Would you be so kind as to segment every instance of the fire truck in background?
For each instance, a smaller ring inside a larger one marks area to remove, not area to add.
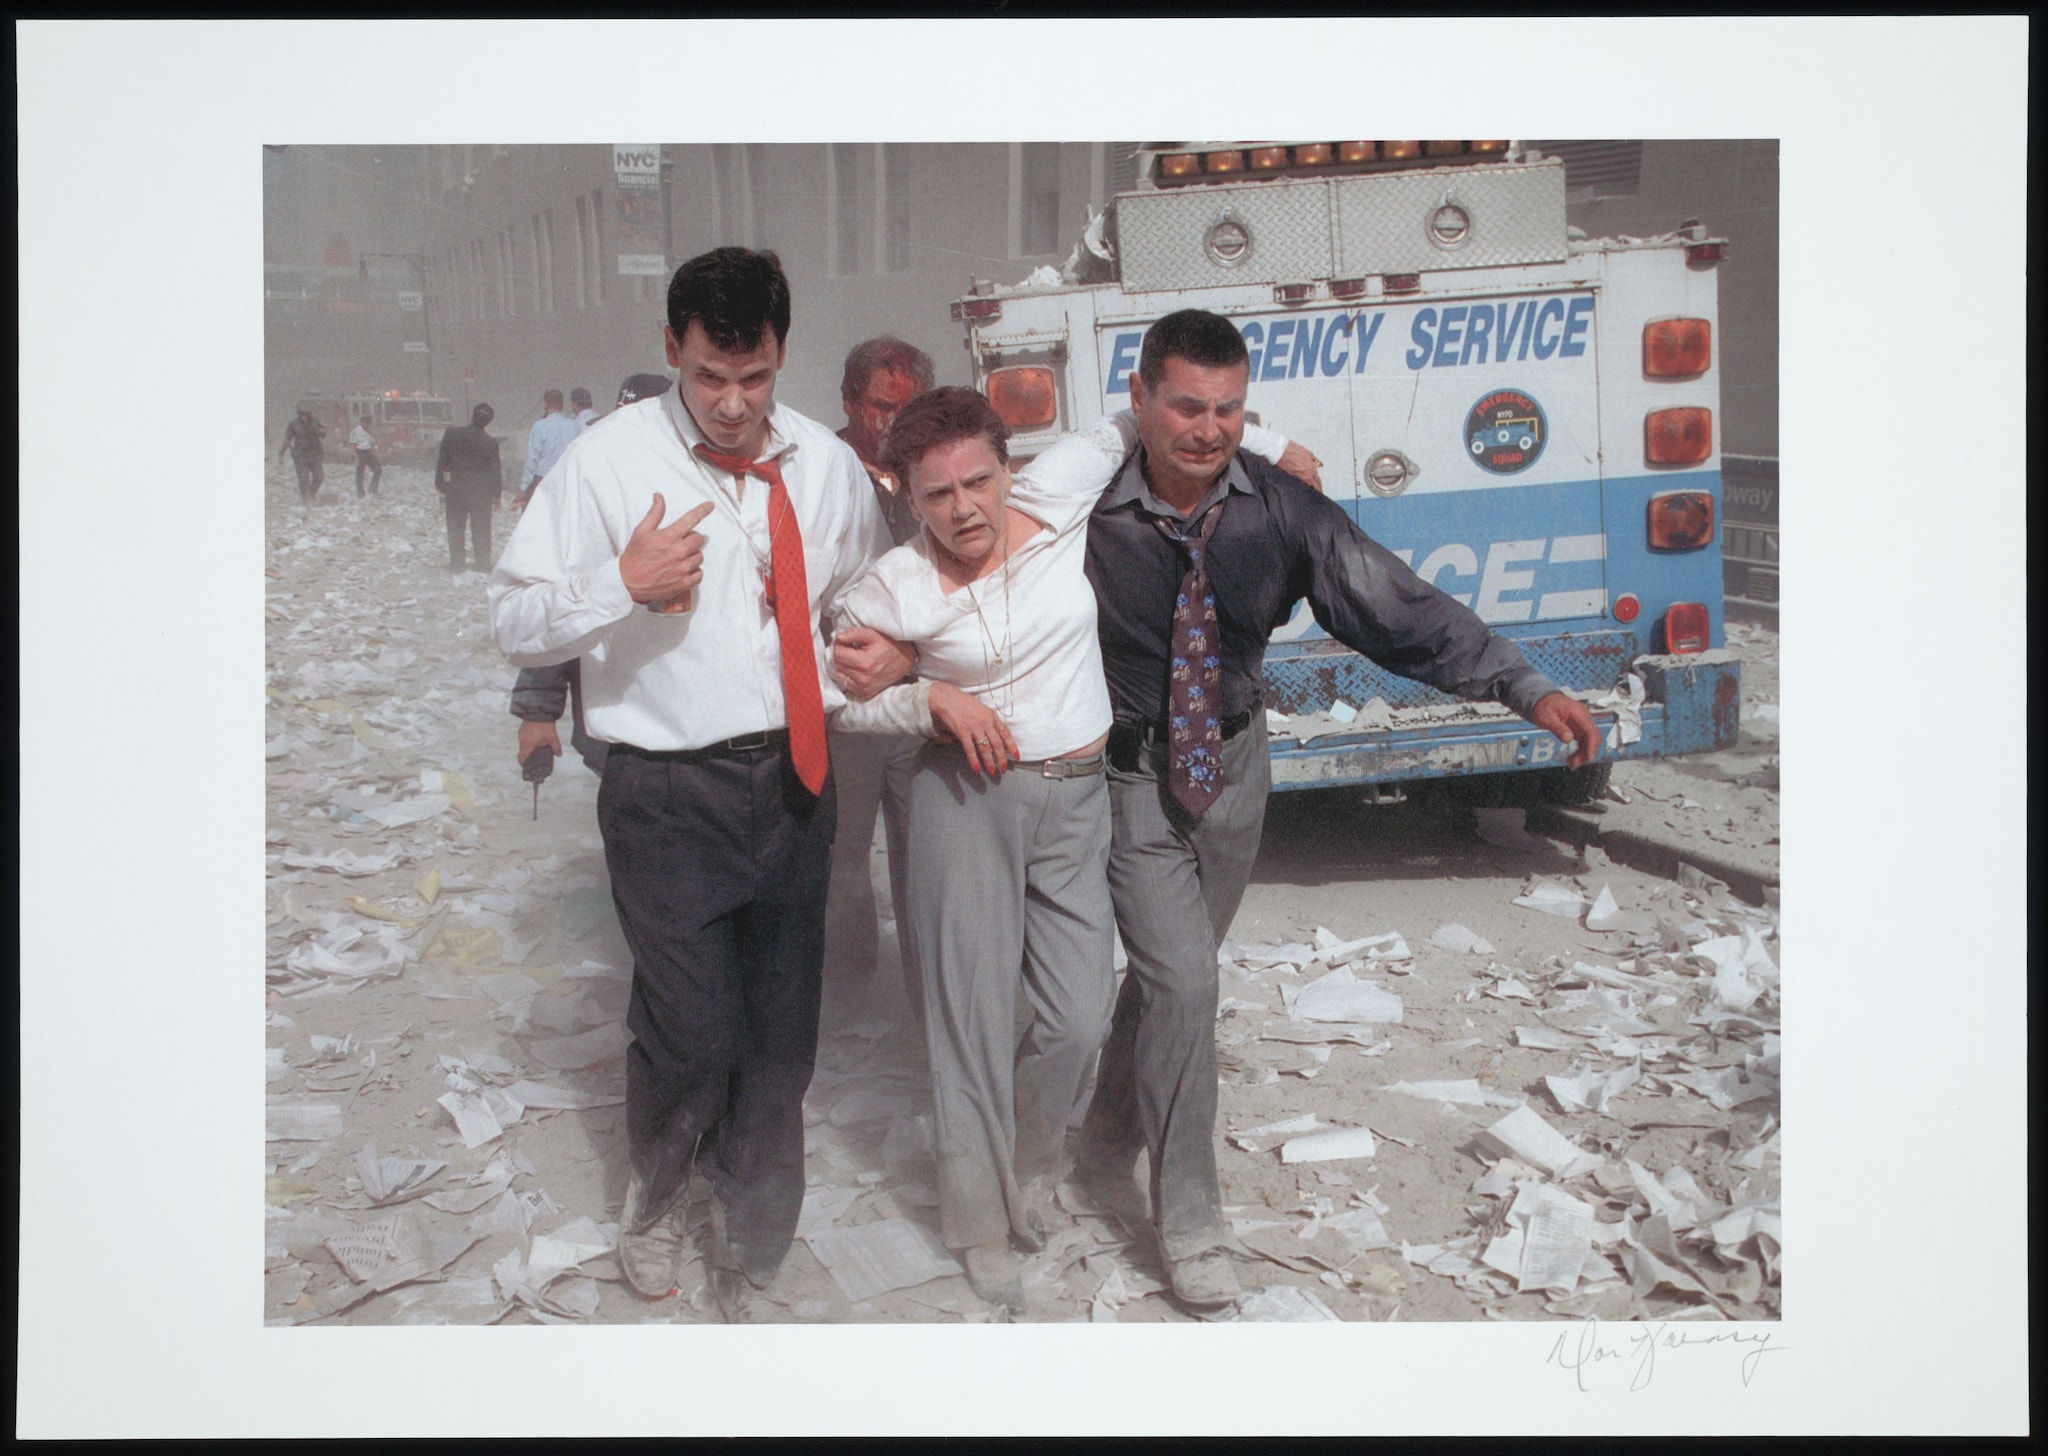
[[[1322,488],[1371,536],[1518,645],[1531,664],[1591,705],[1605,736],[1601,763],[1568,771],[1562,745],[1497,704],[1470,704],[1384,670],[1323,634],[1305,602],[1275,633],[1263,667],[1275,789],[1360,785],[1370,800],[1397,801],[1409,781],[1483,775],[1500,797],[1578,801],[1603,792],[1612,760],[1727,748],[1738,736],[1739,666],[1722,647],[1716,271],[1728,243],[1694,224],[1660,237],[1591,239],[1566,224],[1564,165],[1512,141],[1149,144],[1137,153],[1137,181],[1092,221],[1062,270],[1043,268],[1012,287],[976,279],[951,312],[964,326],[975,382],[1013,429],[1012,454],[1024,458],[1129,403],[1129,380],[1148,324],[1190,306],[1232,318],[1250,350],[1248,414],[1306,446],[1322,461]]]
[[[353,453],[346,437],[358,420],[365,421],[378,442],[380,459],[431,460],[444,432],[457,422],[449,398],[416,392],[389,390],[334,394],[309,394],[302,397],[302,405],[311,407],[328,432],[323,443],[328,456],[352,461]]]

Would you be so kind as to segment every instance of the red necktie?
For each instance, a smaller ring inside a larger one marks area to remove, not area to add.
[[[801,536],[776,458],[753,460],[744,456],[720,453],[700,443],[695,452],[708,463],[737,477],[752,474],[769,482],[771,598],[779,634],[791,757],[800,779],[813,796],[821,792],[827,774],[828,756],[824,714],[814,648]]]

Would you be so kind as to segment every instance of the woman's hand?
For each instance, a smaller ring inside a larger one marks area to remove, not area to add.
[[[960,743],[970,765],[978,775],[995,778],[1021,757],[1008,727],[1000,716],[975,698],[949,683],[934,681],[931,686],[929,705],[932,720],[940,730]]]

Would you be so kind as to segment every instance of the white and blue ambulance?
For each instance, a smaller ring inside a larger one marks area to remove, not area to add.
[[[1275,788],[1364,785],[1370,798],[1399,799],[1404,781],[1520,771],[1525,791],[1564,802],[1601,793],[1613,758],[1681,754],[1731,746],[1738,732],[1739,666],[1722,647],[1716,271],[1728,245],[1696,225],[1661,237],[1588,239],[1566,225],[1564,165],[1511,141],[1363,142],[1153,144],[1137,153],[1138,181],[1092,223],[1066,265],[1008,287],[978,280],[951,310],[964,327],[976,382],[1011,426],[1018,458],[1125,405],[1145,328],[1168,312],[1196,306],[1234,319],[1250,350],[1249,414],[1306,446],[1322,461],[1322,487],[1375,539],[1518,645],[1532,664],[1590,704],[1606,735],[1602,763],[1573,773],[1561,767],[1563,747],[1499,705],[1465,703],[1377,667],[1320,632],[1305,602],[1276,633],[1264,666]]]

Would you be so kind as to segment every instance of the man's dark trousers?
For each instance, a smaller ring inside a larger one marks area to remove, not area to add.
[[[615,905],[635,963],[627,1025],[635,1039],[626,1056],[629,1153],[646,1189],[648,1207],[661,1208],[681,1192],[695,1163],[723,1207],[728,1244],[741,1268],[761,1284],[774,1274],[792,1242],[804,1191],[802,1101],[814,1068],[821,991],[824,910],[837,809],[833,782],[814,800],[794,775],[783,733],[761,748],[659,754],[615,744],[607,759],[597,807]]]
[[[460,571],[464,565],[464,538],[466,526],[469,539],[469,556],[472,569],[487,572],[491,566],[491,520],[493,497],[491,493],[459,490],[455,485],[446,490],[446,507],[451,570]]]

